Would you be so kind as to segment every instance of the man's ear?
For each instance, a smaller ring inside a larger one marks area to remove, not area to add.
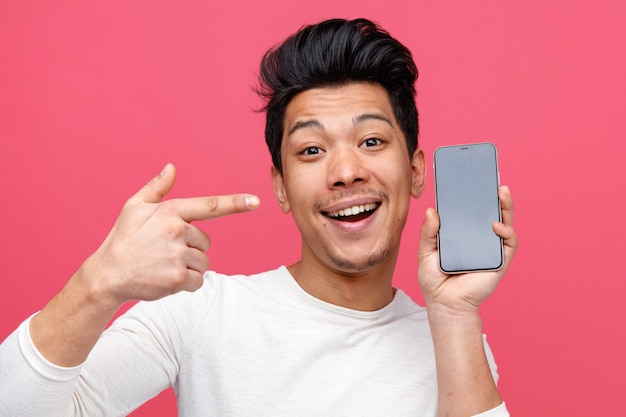
[[[411,162],[412,174],[412,182],[411,195],[416,198],[420,197],[425,187],[426,183],[426,177],[427,171],[425,157],[423,150],[419,148],[414,151]]]
[[[273,186],[276,198],[284,214],[290,212],[290,207],[285,188],[283,177],[282,175],[276,167],[272,166],[271,169],[271,173]]]

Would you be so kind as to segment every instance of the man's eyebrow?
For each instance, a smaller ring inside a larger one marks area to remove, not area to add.
[[[315,119],[306,119],[308,120],[303,120],[295,122],[291,127],[288,132],[288,136],[290,136],[298,130],[300,129],[312,127],[317,129],[323,131],[325,130],[323,125],[322,124],[322,123]]]
[[[379,120],[384,122],[390,125],[391,126],[393,126],[391,120],[385,116],[381,114],[377,113],[367,113],[360,115],[353,118],[353,125],[356,125],[363,122],[370,120]]]

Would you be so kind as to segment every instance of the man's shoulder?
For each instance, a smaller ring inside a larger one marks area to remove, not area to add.
[[[217,290],[222,287],[235,289],[238,288],[246,288],[270,286],[282,283],[289,277],[289,272],[284,265],[274,269],[256,273],[248,274],[229,274],[213,271],[208,271],[203,274],[204,280],[203,289],[211,291],[211,289]]]
[[[229,294],[236,294],[240,296],[243,294],[248,294],[252,296],[261,296],[274,294],[289,287],[290,274],[285,266],[281,266],[274,269],[252,274],[229,274],[213,271],[207,271],[204,275],[204,282],[201,291],[205,293],[205,296],[213,297],[218,296],[226,296]]]
[[[282,266],[276,269],[249,275],[241,274],[229,275],[212,271],[204,272],[204,281],[201,288],[192,292],[184,291],[153,301],[140,301],[123,316],[130,317],[138,316],[145,317],[159,321],[166,321],[166,317],[170,317],[175,322],[181,322],[180,317],[188,317],[190,322],[197,322],[199,318],[205,317],[212,311],[223,309],[237,309],[246,304],[250,305],[257,304],[265,297],[275,295],[280,287],[282,281],[286,281],[283,275],[287,269]]]
[[[249,274],[238,273],[232,274],[228,274],[215,271],[205,271],[204,276],[205,281],[209,280],[222,280],[247,281],[263,279],[274,279],[284,277],[284,273],[288,273],[286,266],[279,266],[277,268],[261,272]]]

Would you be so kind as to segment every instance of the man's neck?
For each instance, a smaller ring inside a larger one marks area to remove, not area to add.
[[[356,273],[344,272],[322,267],[319,263],[302,260],[288,267],[289,271],[296,281],[306,292],[323,301],[346,308],[363,311],[373,311],[381,309],[393,300],[395,290],[392,286],[392,279],[395,261],[384,265],[379,265],[371,268],[366,271]]]

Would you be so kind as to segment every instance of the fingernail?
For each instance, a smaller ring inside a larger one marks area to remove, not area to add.
[[[251,195],[245,197],[244,201],[247,208],[255,208],[259,206],[260,204],[260,200],[257,196]]]

